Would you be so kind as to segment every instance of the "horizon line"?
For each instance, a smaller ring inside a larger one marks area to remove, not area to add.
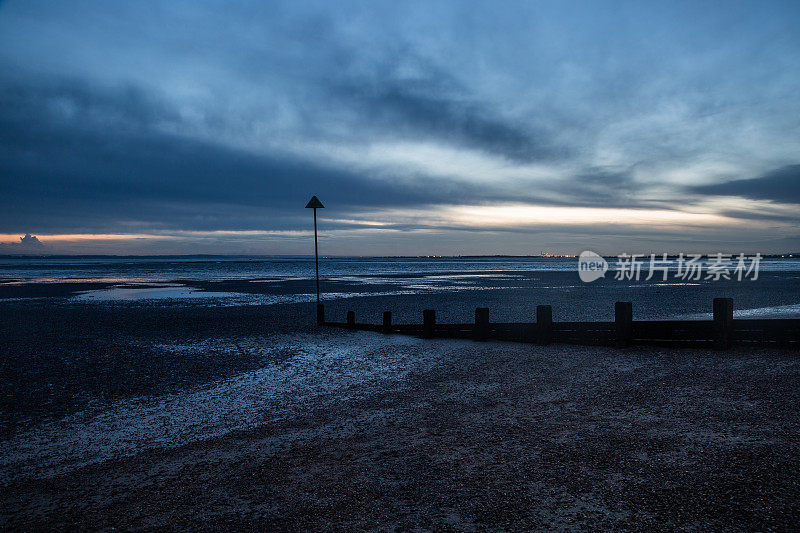
[[[183,258],[247,257],[258,258],[314,258],[314,254],[238,254],[232,253],[210,254],[45,254],[27,253],[5,254],[0,253],[0,258],[75,258],[79,257],[90,258],[164,258],[168,257]],[[321,259],[353,258],[398,259],[477,258],[528,258],[551,259],[577,259],[580,254],[469,254],[447,255],[432,254],[410,255],[346,255],[329,254],[320,256]],[[780,252],[778,253],[760,253],[761,258],[800,258],[800,252]],[[623,253],[627,254],[629,252],[623,252],[619,254],[597,254],[604,258],[617,257]],[[715,256],[719,251],[711,253],[698,253],[702,256]],[[677,257],[679,253],[667,253],[667,257]],[[636,254],[648,258],[653,252],[645,254]],[[699,255],[694,253],[687,253],[687,255]],[[722,255],[739,255],[737,254],[726,254]],[[655,255],[660,257],[663,253]]]

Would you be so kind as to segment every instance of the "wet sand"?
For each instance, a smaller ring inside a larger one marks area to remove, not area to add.
[[[502,530],[610,528],[788,530],[800,523],[800,353],[766,349],[717,352],[648,348],[618,349],[421,339],[315,328],[307,305],[212,307],[184,303],[142,306],[72,304],[56,305],[46,300],[2,303],[3,421],[0,491],[3,525],[10,529],[200,529],[258,528],[272,530]],[[364,298],[340,303],[377,313],[381,306],[404,302]]]

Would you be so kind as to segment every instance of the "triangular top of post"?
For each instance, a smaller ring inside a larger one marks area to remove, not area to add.
[[[324,206],[318,198],[314,195],[305,207],[308,208],[324,208]]]

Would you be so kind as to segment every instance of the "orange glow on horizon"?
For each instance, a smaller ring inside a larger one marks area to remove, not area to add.
[[[255,237],[262,236],[287,235],[306,235],[312,233],[311,231],[274,231],[252,230],[231,230],[197,231],[181,230],[168,233],[158,234],[147,234],[143,233],[131,234],[95,234],[91,233],[81,234],[56,234],[32,233],[41,243],[95,241],[128,241],[145,239],[150,240],[175,240],[187,238],[207,238],[231,236],[251,236]],[[24,235],[16,234],[0,234],[0,244],[20,243],[20,239]]]
[[[168,236],[163,236],[147,234],[53,234],[31,234],[43,242],[47,241],[64,242],[91,240],[125,240],[149,238],[171,238]],[[24,235],[14,234],[0,234],[0,243],[20,243],[20,238]]]

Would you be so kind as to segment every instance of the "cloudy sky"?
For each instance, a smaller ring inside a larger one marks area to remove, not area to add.
[[[503,254],[603,252],[774,252],[800,249],[800,2],[748,2],[452,1],[356,2],[52,1],[25,0],[0,2],[0,244],[0,253],[210,253],[309,254],[312,214],[303,207],[313,193],[327,205],[320,213],[322,253],[337,255]],[[21,242],[25,232],[39,237]]]

